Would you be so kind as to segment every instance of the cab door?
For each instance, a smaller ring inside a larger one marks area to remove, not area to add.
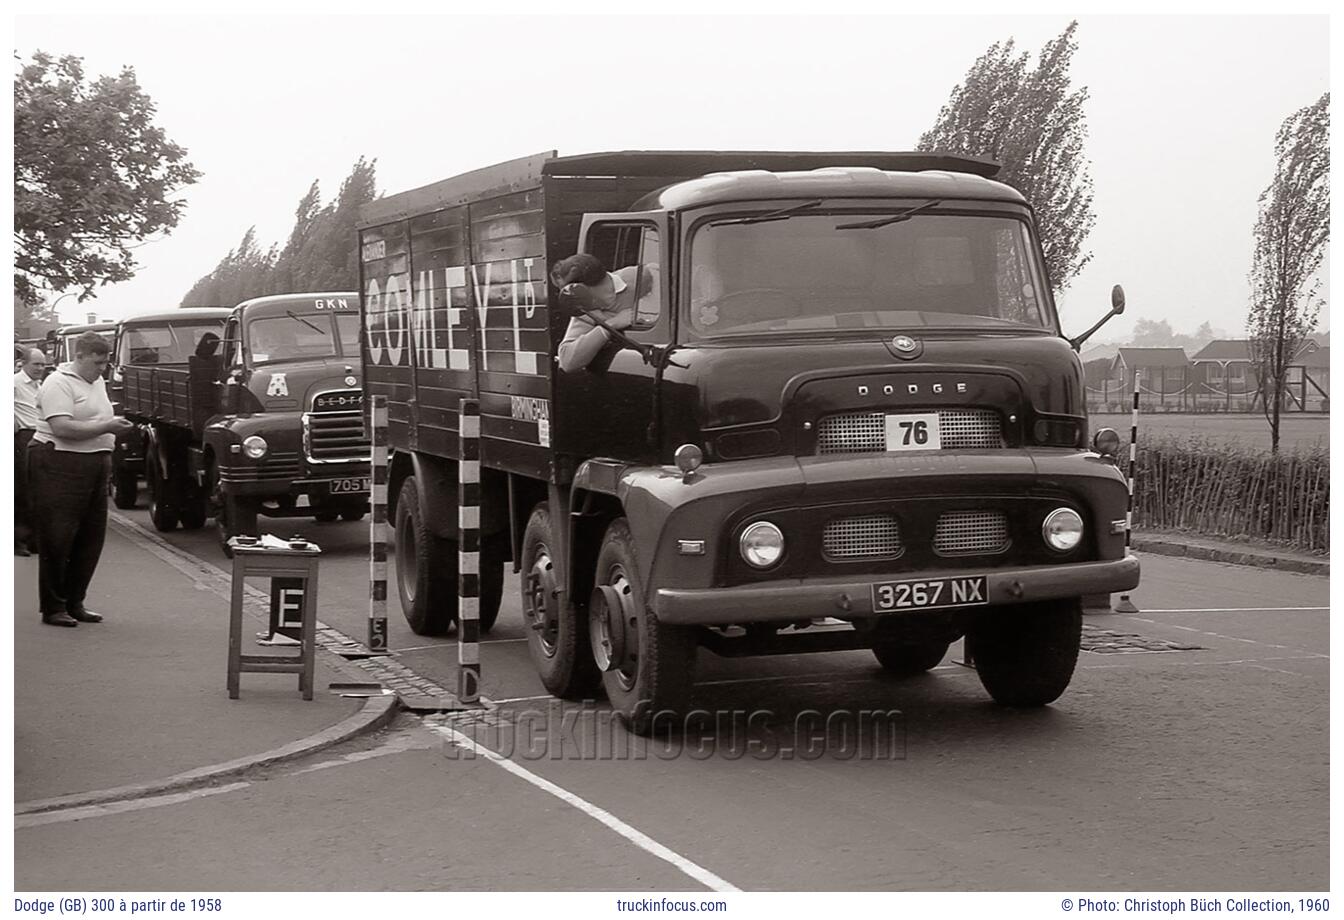
[[[659,462],[656,445],[659,391],[656,368],[636,350],[613,340],[583,369],[566,373],[554,364],[557,415],[555,437],[557,450],[583,457],[601,456],[641,463]],[[594,214],[584,216],[579,250],[596,256],[610,273],[633,268],[633,272],[620,272],[636,281],[633,294],[634,324],[625,331],[630,339],[642,345],[665,346],[673,341],[671,272],[663,268],[671,265],[666,213],[662,212]]]
[[[243,409],[244,401],[242,395],[245,389],[246,379],[240,314],[236,312],[230,315],[225,325],[221,344],[222,370],[218,384],[218,404],[220,413],[226,415],[239,414]]]

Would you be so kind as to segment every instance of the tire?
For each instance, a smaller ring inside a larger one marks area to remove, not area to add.
[[[639,735],[674,729],[686,711],[692,686],[697,645],[695,630],[660,623],[647,604],[639,574],[634,541],[624,517],[609,524],[596,563],[593,594],[589,604],[589,631],[594,660],[614,711],[630,730]]]
[[[202,496],[194,496],[180,511],[180,519],[181,527],[185,530],[198,530],[204,526],[208,518],[207,500]]]
[[[232,558],[233,553],[228,544],[229,539],[239,534],[257,535],[257,508],[255,504],[223,492],[217,469],[212,459],[207,470],[207,495],[206,506],[208,513],[215,518],[217,536],[222,550],[227,558]]]
[[[427,527],[421,511],[416,481],[413,475],[404,481],[398,498],[395,523],[396,541],[395,559],[399,594],[403,613],[413,632],[418,635],[433,636],[446,634],[457,618],[457,556],[455,543],[435,536]]]
[[[339,515],[341,519],[348,522],[357,522],[363,519],[367,512],[363,510],[353,509],[341,511]]]
[[[176,510],[168,499],[169,485],[161,476],[156,452],[152,448],[146,459],[146,475],[149,497],[149,512],[151,521],[156,530],[163,532],[170,532],[176,529],[179,522]]]
[[[1082,617],[1081,598],[1072,598],[984,610],[973,625],[970,634],[975,665],[982,684],[996,702],[1003,706],[1026,708],[1044,706],[1058,699],[1071,681],[1080,647]]]
[[[331,523],[336,521],[340,516],[339,512],[335,511],[320,511],[314,514],[314,520],[319,523]]]
[[[115,507],[125,510],[136,508],[138,495],[138,476],[132,471],[118,469],[114,471],[112,483],[112,496]]]
[[[874,645],[872,650],[877,660],[886,671],[896,676],[908,677],[927,672],[940,663],[946,654],[950,643],[941,641],[909,642],[898,642],[890,640],[882,640]]]
[[[541,682],[550,693],[564,699],[580,699],[593,696],[602,682],[590,652],[586,619],[572,605],[561,604],[559,586],[564,582],[563,573],[556,568],[552,555],[554,540],[549,510],[545,502],[537,505],[531,513],[523,536],[520,565],[520,591],[529,652]]]

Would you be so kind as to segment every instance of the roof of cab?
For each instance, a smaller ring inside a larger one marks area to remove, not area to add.
[[[182,322],[186,323],[213,320],[223,321],[231,312],[231,308],[211,307],[183,307],[178,309],[151,311],[126,317],[121,320],[119,325],[129,325]]]
[[[948,200],[990,200],[1026,205],[1025,197],[1008,185],[968,173],[931,170],[914,172],[892,171],[861,167],[827,167],[803,171],[775,172],[756,170],[721,172],[672,184],[650,194],[635,205],[636,209],[680,209],[736,201],[809,198],[924,198]]]
[[[358,306],[359,293],[352,291],[337,292],[304,292],[258,297],[241,302],[238,306],[245,309],[277,305],[304,305],[321,300],[342,299],[353,299]]]
[[[116,330],[117,322],[101,322],[90,324],[72,324],[60,327],[56,331],[57,334],[63,336],[82,333],[87,331],[102,332]]]

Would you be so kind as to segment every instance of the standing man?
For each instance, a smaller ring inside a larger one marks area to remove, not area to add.
[[[36,535],[29,496],[27,456],[28,448],[38,423],[37,397],[44,374],[46,359],[44,352],[36,348],[28,348],[14,379],[15,455],[15,556],[29,556],[36,552]]]
[[[29,456],[39,534],[39,601],[44,624],[69,627],[102,621],[102,616],[84,607],[85,596],[102,552],[107,522],[107,489],[111,455],[117,434],[132,428],[130,421],[114,415],[102,375],[109,358],[110,346],[98,333],[84,332],[74,341],[74,360],[57,368],[42,384],[38,398],[38,421]]]

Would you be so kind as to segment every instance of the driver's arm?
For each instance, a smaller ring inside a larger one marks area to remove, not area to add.
[[[589,322],[581,317],[573,317],[570,322],[557,352],[561,371],[572,372],[585,368],[609,342],[610,336],[606,330]]]

